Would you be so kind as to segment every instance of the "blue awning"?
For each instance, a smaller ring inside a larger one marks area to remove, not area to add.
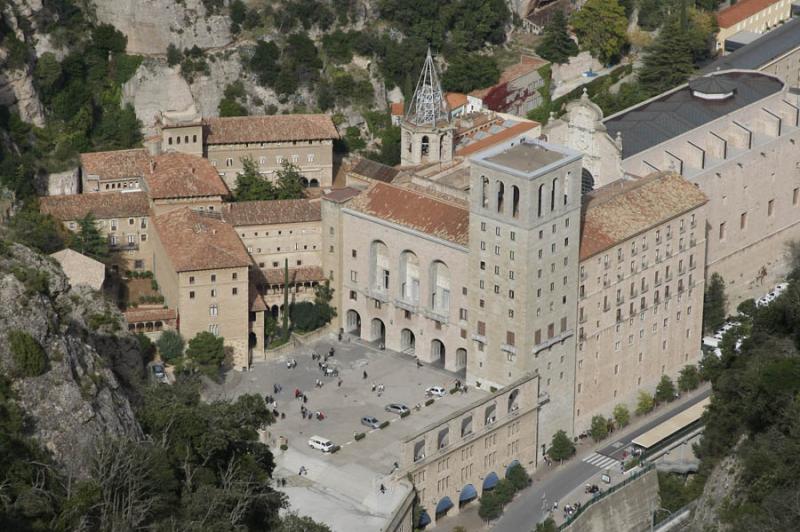
[[[505,475],[507,478],[512,468],[517,465],[520,465],[518,460],[513,460],[508,466],[506,469]]]
[[[454,505],[449,497],[445,496],[439,502],[436,507],[436,513],[437,515],[445,512],[450,509]]]
[[[499,481],[497,474],[492,471],[485,479],[483,483],[483,490],[491,489],[495,487]]]
[[[459,501],[462,502],[468,501],[477,497],[477,489],[471,484],[467,484],[462,490],[459,497]]]
[[[425,510],[423,510],[420,515],[418,526],[419,528],[423,528],[430,524],[432,520],[428,514]]]

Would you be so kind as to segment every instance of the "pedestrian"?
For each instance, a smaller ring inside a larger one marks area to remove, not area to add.
[[[384,485],[385,484],[381,484],[380,486],[380,490],[381,494],[385,494],[386,490],[386,489]]]
[[[332,346],[329,351],[329,356],[334,358],[335,350]]]
[[[281,415],[281,419],[285,419],[286,415],[285,417],[285,412],[282,412]]]
[[[304,393],[302,396],[303,403],[307,403],[308,401],[308,399],[306,395]]]
[[[364,369],[363,374],[363,378],[365,381],[368,377],[368,375],[366,371]]]
[[[374,392],[376,391],[376,384],[373,382],[371,385],[371,391]]]
[[[558,501],[554,501],[553,505],[553,509],[555,512],[558,508]]]
[[[338,381],[338,387],[342,387],[341,386],[343,382],[341,378],[339,378]]]

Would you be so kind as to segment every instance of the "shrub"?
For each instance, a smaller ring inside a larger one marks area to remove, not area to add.
[[[592,417],[591,424],[590,434],[595,442],[599,441],[607,437],[608,433],[608,420],[601,415],[596,415]]]
[[[688,365],[681,369],[678,381],[679,389],[684,392],[696,389],[700,383],[700,375],[696,365]]]
[[[490,521],[498,518],[502,512],[502,504],[493,490],[488,492],[484,492],[480,499],[480,503],[478,513],[481,518]]]
[[[355,441],[360,441],[360,440],[365,438],[365,433],[361,432],[362,433],[357,433],[355,436]]]
[[[221,368],[225,358],[224,339],[213,334],[207,331],[202,331],[189,341],[186,354],[192,361],[196,363],[201,371],[210,377],[214,378],[218,376],[219,369]]]
[[[409,411],[405,411],[401,413],[400,417],[403,418],[404,418],[410,415],[411,412]]]
[[[630,413],[626,405],[622,404],[615,405],[613,412],[613,416],[615,421],[618,428],[622,428],[628,425],[630,418]]]
[[[287,451],[288,449],[288,445],[286,444],[282,444],[281,443],[280,448],[283,451]]]
[[[41,375],[46,371],[47,363],[47,358],[45,352],[36,340],[26,332],[18,330],[12,330],[9,334],[9,342],[11,351],[17,374],[22,377],[33,377]]]
[[[431,398],[427,400],[426,399],[425,406],[429,406],[433,404],[435,399]]]
[[[166,362],[173,363],[183,355],[184,345],[184,340],[178,332],[169,330],[162,333],[156,344],[162,359]]]
[[[390,422],[388,421],[384,421],[379,425],[379,429],[383,429],[389,426]]]
[[[655,398],[656,402],[662,403],[674,401],[676,392],[675,387],[670,377],[666,375],[663,375],[656,389]]]
[[[636,411],[637,415],[643,415],[649,413],[654,407],[654,397],[645,391],[640,391],[639,393]]]
[[[49,276],[45,271],[37,270],[28,267],[16,266],[11,269],[11,273],[26,287],[25,294],[31,296],[38,294],[48,295],[49,291]]]
[[[118,331],[120,328],[120,324],[114,315],[107,311],[102,314],[96,313],[90,316],[88,323],[89,327],[93,330],[97,330],[104,326],[109,326],[112,331]]]

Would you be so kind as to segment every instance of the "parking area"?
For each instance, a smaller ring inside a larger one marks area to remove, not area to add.
[[[323,453],[308,446],[308,438],[317,434],[341,446],[341,450],[324,458],[329,465],[344,465],[355,461],[377,473],[390,474],[395,462],[400,462],[400,441],[405,437],[484,396],[487,392],[471,389],[466,393],[446,394],[427,407],[426,388],[438,386],[451,390],[459,376],[434,366],[418,366],[415,357],[386,350],[356,340],[339,342],[335,339],[322,341],[299,349],[279,360],[256,364],[250,372],[230,375],[225,384],[217,390],[215,396],[232,398],[245,393],[272,395],[277,403],[277,411],[285,416],[270,426],[270,436],[277,444],[283,436],[291,449],[312,458],[319,458]],[[338,370],[339,376],[324,376],[317,360],[312,359],[312,353],[326,354],[332,346],[335,350],[334,356],[328,360],[328,365]],[[411,415],[404,418],[384,410],[388,403],[401,403],[411,408]],[[363,416],[374,416],[380,422],[389,421],[390,425],[382,429],[373,429],[360,424]],[[302,418],[301,405],[311,412],[323,412],[324,420]],[[294,398],[296,389],[307,395],[307,402]],[[365,439],[355,442],[355,433],[366,432]],[[273,393],[275,383],[282,387],[282,392]],[[287,361],[296,360],[296,367],[288,368]],[[316,387],[317,380],[323,381],[322,387]]]

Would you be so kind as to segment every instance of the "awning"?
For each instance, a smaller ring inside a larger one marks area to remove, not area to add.
[[[428,514],[425,510],[423,510],[420,515],[418,526],[419,528],[423,528],[430,524],[432,520]]]
[[[449,497],[445,496],[439,502],[436,507],[436,513],[437,515],[445,512],[450,509],[454,505]]]
[[[485,479],[483,483],[483,490],[491,489],[495,487],[499,481],[497,474],[492,471]]]
[[[459,497],[459,501],[462,502],[468,501],[477,497],[477,491],[475,487],[471,484],[467,484],[462,490]]]
[[[517,465],[520,465],[518,460],[513,460],[508,466],[506,469],[505,475],[507,478],[512,468]]]

